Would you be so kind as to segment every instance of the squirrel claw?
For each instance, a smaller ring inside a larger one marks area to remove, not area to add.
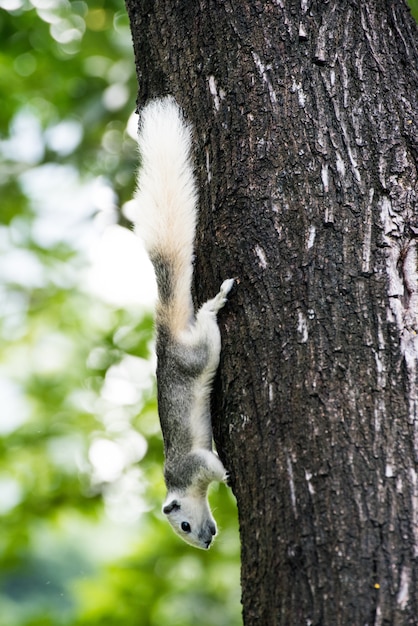
[[[231,476],[229,472],[227,471],[224,476],[223,478],[223,482],[229,487],[231,487]]]

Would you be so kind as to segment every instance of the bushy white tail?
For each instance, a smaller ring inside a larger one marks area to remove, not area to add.
[[[193,250],[197,215],[197,194],[190,153],[191,145],[191,127],[186,123],[181,110],[171,96],[161,99],[151,101],[144,109],[140,118],[138,137],[140,156],[140,163],[134,220],[137,233],[143,240],[156,272],[159,295],[159,308],[160,322],[168,324],[173,332],[184,329],[189,321],[192,313],[191,290]]]

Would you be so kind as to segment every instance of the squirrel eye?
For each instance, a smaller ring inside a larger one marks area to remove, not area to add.
[[[181,523],[181,528],[184,532],[189,533],[191,532],[191,527],[189,523],[185,521]]]

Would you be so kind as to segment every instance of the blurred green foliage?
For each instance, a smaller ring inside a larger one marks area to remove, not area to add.
[[[418,21],[418,0],[407,0],[408,6],[410,7],[411,11],[412,14],[416,21]]]
[[[229,490],[221,484],[210,495],[221,531],[211,552],[200,552],[177,539],[159,513],[164,493],[162,477],[162,445],[157,415],[151,357],[153,332],[152,315],[138,303],[112,304],[92,290],[88,272],[92,250],[107,227],[128,223],[120,209],[132,197],[137,148],[126,127],[135,106],[136,80],[129,24],[122,0],[0,0],[0,199],[0,624],[7,626],[182,625],[232,626],[241,624],[239,598],[239,545],[235,504]]]

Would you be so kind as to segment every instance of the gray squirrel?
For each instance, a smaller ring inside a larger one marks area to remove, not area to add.
[[[136,233],[142,238],[156,274],[158,293],[156,312],[157,391],[158,395],[158,409],[163,437],[165,458],[164,475],[167,491],[163,511],[175,532],[188,543],[198,548],[209,549],[217,530],[207,499],[208,486],[213,481],[227,481],[227,473],[220,459],[212,450],[212,430],[210,410],[210,395],[214,376],[219,363],[221,340],[216,316],[227,300],[227,295],[234,283],[234,279],[225,280],[214,298],[204,303],[195,315],[191,294],[191,285],[193,273],[193,252],[197,214],[197,193],[190,153],[191,147],[191,128],[185,120],[181,110],[171,96],[150,101],[143,110],[139,122],[138,139],[141,162],[139,172],[133,219]]]

